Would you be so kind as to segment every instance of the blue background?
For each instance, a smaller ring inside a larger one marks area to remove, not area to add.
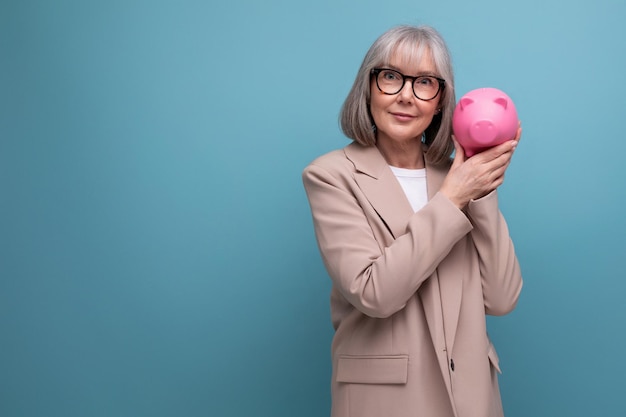
[[[419,2],[406,0],[228,1],[26,1],[0,1],[0,415],[4,417],[143,416],[323,416],[329,413],[329,351],[332,334],[328,308],[330,283],[319,258],[299,173],[314,157],[348,143],[338,129],[337,114],[366,50],[378,35],[395,24],[430,24],[444,35],[453,54],[458,96],[476,87],[493,86],[505,90],[515,102],[523,122],[524,135],[501,191],[501,208],[508,220],[526,281],[518,309],[504,318],[489,318],[490,331],[502,359],[501,389],[508,417],[619,415],[623,412],[626,336],[625,273],[626,242],[623,114],[626,91],[626,4],[621,0],[574,1],[528,0],[512,3],[496,0]]]

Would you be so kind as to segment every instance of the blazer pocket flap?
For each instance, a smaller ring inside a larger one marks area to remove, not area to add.
[[[499,358],[493,344],[490,344],[488,352],[488,356],[489,358],[491,363],[497,371],[498,373],[502,374],[502,372],[499,366]]]
[[[336,378],[337,382],[350,383],[373,384],[406,384],[408,376],[408,355],[362,356],[353,356],[343,355],[338,358],[338,364]]]

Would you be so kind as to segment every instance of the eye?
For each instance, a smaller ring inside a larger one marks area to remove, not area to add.
[[[423,87],[431,87],[435,85],[437,81],[432,77],[418,77],[415,81],[416,84]]]
[[[390,70],[384,70],[381,72],[381,76],[384,80],[389,81],[393,81],[401,79],[401,78],[400,74],[394,71]]]

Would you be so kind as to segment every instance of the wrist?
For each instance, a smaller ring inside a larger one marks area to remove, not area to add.
[[[454,205],[460,210],[464,209],[468,203],[468,201],[461,198],[444,190],[440,190],[441,194],[442,194]]]

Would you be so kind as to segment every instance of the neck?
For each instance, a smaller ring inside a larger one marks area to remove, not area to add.
[[[386,161],[389,165],[400,168],[413,169],[421,169],[425,168],[425,165],[422,146],[422,142],[417,140],[406,143],[390,143],[386,141],[379,141],[376,145]]]

